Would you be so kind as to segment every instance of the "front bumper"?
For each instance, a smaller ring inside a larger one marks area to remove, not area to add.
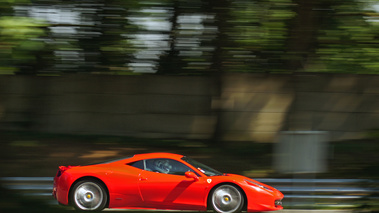
[[[245,191],[246,193],[248,205],[247,206],[247,211],[250,212],[270,211],[274,211],[283,209],[282,204],[282,200],[284,196],[281,192],[273,188],[269,190],[262,189],[258,188],[255,189],[257,190],[251,190]]]

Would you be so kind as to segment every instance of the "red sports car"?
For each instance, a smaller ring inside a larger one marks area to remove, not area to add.
[[[249,212],[278,210],[282,209],[283,194],[279,191],[272,187],[243,176],[231,174],[223,174],[186,156],[167,153],[151,153],[149,154],[139,154],[131,157],[85,166],[60,166],[54,180],[53,196],[57,199],[60,204],[73,206],[79,210],[99,211],[105,208],[132,209],[161,209],[205,211],[211,209],[221,213],[233,213],[245,210]]]

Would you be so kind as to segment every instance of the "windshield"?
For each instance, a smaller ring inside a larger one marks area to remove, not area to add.
[[[218,172],[218,171],[203,164],[192,159],[187,157],[183,157],[182,160],[188,163],[199,170],[200,171],[204,174],[208,176],[219,176],[224,175],[220,172]]]

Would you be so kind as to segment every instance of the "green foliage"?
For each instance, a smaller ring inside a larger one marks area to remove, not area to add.
[[[34,38],[41,36],[45,33],[44,32],[40,27],[45,27],[46,25],[39,21],[25,17],[1,17],[0,20],[0,26],[1,28],[0,35],[6,39],[15,40],[23,40],[27,39]]]
[[[13,7],[15,6],[29,3],[29,0],[0,0],[0,16],[12,16],[13,14]]]
[[[282,49],[288,34],[288,28],[287,23],[289,19],[295,16],[295,13],[291,9],[292,5],[291,0],[284,0],[276,1],[272,0],[256,1],[237,0],[233,2],[234,6],[236,10],[233,10],[233,14],[234,18],[233,23],[234,28],[232,32],[237,42],[239,42],[243,47],[255,49],[276,49],[274,50]]]
[[[243,0],[233,1],[232,20],[229,21],[232,25],[228,33],[231,40],[235,41],[237,45],[231,48],[234,65],[230,66],[229,71],[255,72],[268,71],[267,65],[277,60],[285,49],[289,29],[288,26],[288,21],[296,15],[292,10],[293,4],[291,0],[281,0],[279,1],[271,0],[251,1]]]
[[[11,4],[20,4],[29,3],[29,0],[0,0],[0,4],[8,4],[6,3]]]
[[[1,69],[6,71],[4,72],[8,74],[10,69],[15,72],[20,70],[16,68],[21,65],[25,65],[29,63],[36,63],[37,57],[36,53],[43,50],[46,46],[44,41],[39,40],[40,37],[45,35],[45,30],[46,24],[40,21],[34,19],[23,17],[0,17],[0,54],[1,58],[0,65]],[[15,67],[13,69],[9,67]]]
[[[60,72],[90,72],[94,73],[115,71],[115,73],[130,72],[130,64],[135,58],[142,58],[141,63],[151,63],[156,72],[168,74],[200,74],[212,71],[241,72],[291,72],[295,71],[349,73],[378,73],[379,41],[378,43],[379,30],[378,13],[372,9],[378,4],[376,0],[339,0],[331,1],[323,0],[310,2],[302,0],[196,0],[192,1],[154,0],[141,1],[133,0],[128,1],[118,0],[88,0],[86,5],[75,1],[49,0],[38,0],[31,2],[27,0],[0,0],[0,66],[3,73],[13,72],[25,66],[37,73],[42,71],[39,65],[43,54],[57,52],[62,54],[51,54],[49,60],[54,64],[49,71]],[[15,6],[33,7],[49,4],[60,6],[78,16],[76,22],[67,23],[63,22],[53,26],[27,17],[16,17],[14,11]],[[155,25],[153,30],[131,21],[136,19],[153,20]],[[160,35],[162,40],[158,41],[148,37],[143,41],[135,39],[136,35]],[[59,33],[48,31],[57,27],[70,28],[75,33]],[[51,46],[41,39],[48,36]]]
[[[362,74],[367,73],[374,74],[379,73],[379,63],[377,59],[379,56],[379,43],[377,39],[379,27],[378,22],[369,21],[367,14],[371,14],[371,16],[376,16],[376,13],[372,11],[372,7],[368,7],[369,1],[350,1],[337,1],[336,4],[331,6],[333,12],[330,12],[328,22],[319,31],[318,39],[319,45],[314,60],[308,70],[314,72],[354,73]]]

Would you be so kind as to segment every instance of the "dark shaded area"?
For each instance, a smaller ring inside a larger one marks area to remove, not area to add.
[[[20,213],[28,212],[33,213],[46,213],[57,212],[55,213],[67,212],[67,209],[57,206],[51,206],[45,203],[45,202],[46,201],[33,198],[28,198],[10,191],[0,186],[0,211],[5,213],[9,212]]]
[[[273,143],[247,143],[229,142],[223,147],[209,146],[206,142],[197,140],[153,139],[142,139],[126,137],[108,136],[83,136],[65,135],[12,132],[10,133],[1,133],[2,147],[0,151],[2,176],[45,176],[50,177],[54,176],[59,165],[85,165],[107,160],[129,156],[140,153],[159,152],[168,152],[186,155],[212,167],[221,172],[241,174],[254,178],[267,177],[292,177],[292,175],[278,174],[272,170]],[[322,174],[317,174],[317,178],[349,178],[378,179],[379,175],[377,154],[379,150],[377,139],[365,139],[367,140],[334,142],[329,144],[328,171]]]
[[[266,169],[270,167],[272,145],[268,144],[255,144],[244,146],[233,143],[230,147],[222,148],[208,147],[206,142],[194,140],[170,139],[142,139],[126,137],[108,136],[81,136],[67,135],[45,134],[21,133],[1,133],[2,141],[2,147],[1,151],[2,161],[1,168],[3,176],[54,176],[59,165],[84,165],[140,153],[159,152],[168,152],[186,155],[223,172],[234,173],[240,174],[249,169],[258,169],[262,168]]]

